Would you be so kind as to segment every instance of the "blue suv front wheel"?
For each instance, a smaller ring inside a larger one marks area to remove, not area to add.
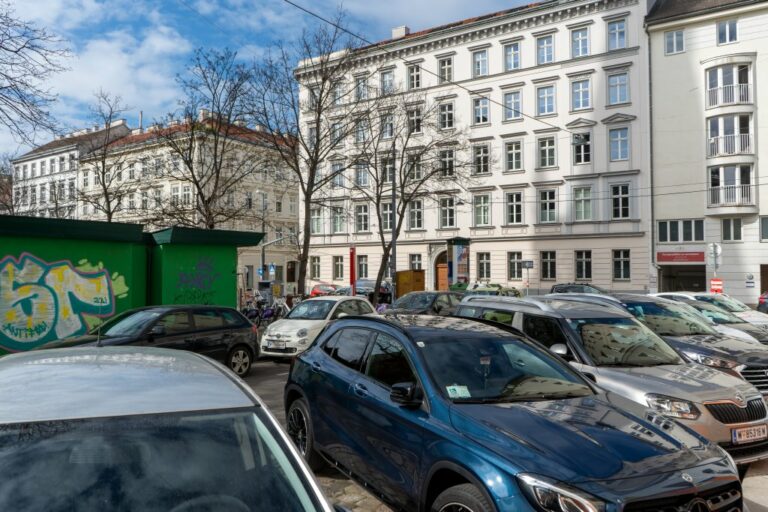
[[[449,488],[441,493],[433,503],[431,507],[431,512],[491,512],[494,510],[481,491],[475,486],[471,484],[461,484]]]

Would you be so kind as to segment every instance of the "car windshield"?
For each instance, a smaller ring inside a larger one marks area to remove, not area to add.
[[[333,307],[336,303],[336,301],[326,300],[308,300],[300,303],[294,308],[290,312],[286,317],[287,318],[299,320],[316,320],[325,319]]]
[[[715,305],[733,313],[749,311],[749,307],[737,300],[726,296],[720,295],[716,296],[712,295],[702,295],[696,296],[696,300],[700,300]]]
[[[513,337],[501,336],[481,336],[456,337],[448,342],[437,341],[424,344],[423,350],[424,358],[436,384],[447,398],[457,403],[501,402],[549,400],[587,396],[595,393],[575,373],[542,350],[530,346]]]
[[[569,324],[579,335],[584,348],[596,366],[638,366],[643,367],[670,364],[682,364],[682,360],[668,344],[643,325],[631,318],[587,318],[583,319],[568,319]]]
[[[496,289],[483,289],[481,290],[473,290],[465,292],[465,296],[471,296],[475,295],[484,296],[496,296],[500,294],[500,290]]]
[[[744,320],[743,320],[731,313],[713,304],[698,301],[688,304],[699,312],[699,313],[713,321],[716,325],[739,324],[744,323]]]
[[[273,512],[322,510],[322,506],[306,491],[309,487],[272,426],[262,420],[263,412],[245,409],[227,412],[196,412],[5,425],[0,430],[0,510],[13,511],[30,510],[52,512],[79,511],[144,511],[149,512],[221,510]]]
[[[140,310],[138,311],[127,312],[112,318],[91,331],[91,334],[99,334],[106,337],[129,336],[140,333],[146,326],[160,316],[163,312],[155,310]]]
[[[435,300],[436,294],[424,293],[414,293],[402,297],[395,302],[392,307],[402,309],[426,309],[430,307]]]
[[[634,302],[626,302],[627,309],[636,317],[658,335],[665,336],[711,335],[717,332],[694,313],[690,311],[683,304],[669,303],[632,301]]]

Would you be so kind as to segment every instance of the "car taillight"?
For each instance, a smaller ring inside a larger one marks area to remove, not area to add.
[[[765,294],[761,294],[759,297],[759,304],[764,304],[766,301],[766,296]]]
[[[252,324],[251,329],[253,334],[258,336],[258,327],[254,324]]]

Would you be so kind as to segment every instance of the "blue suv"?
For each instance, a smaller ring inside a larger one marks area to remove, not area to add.
[[[603,392],[549,351],[515,331],[487,322],[446,317],[393,315],[389,317],[347,317],[332,323],[292,365],[284,396],[289,434],[313,470],[329,462],[396,509],[410,511],[462,512],[523,511],[554,512],[579,511],[584,512],[694,510],[742,510],[741,488],[734,463],[725,452],[683,426],[615,394]]]

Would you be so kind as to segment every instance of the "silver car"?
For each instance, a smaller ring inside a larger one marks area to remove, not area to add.
[[[457,311],[458,316],[481,318],[511,325],[563,357],[601,387],[649,407],[658,413],[673,418],[726,449],[741,467],[768,457],[768,415],[765,402],[757,389],[741,379],[696,363],[687,362],[671,347],[630,314],[614,308],[553,298],[521,299],[490,297],[468,297],[463,300]]]
[[[28,352],[0,358],[0,511],[101,511],[105,510],[183,512],[210,510],[247,511],[332,511],[304,462],[259,398],[236,376],[220,364],[197,354],[176,350],[123,347],[93,347]]]

